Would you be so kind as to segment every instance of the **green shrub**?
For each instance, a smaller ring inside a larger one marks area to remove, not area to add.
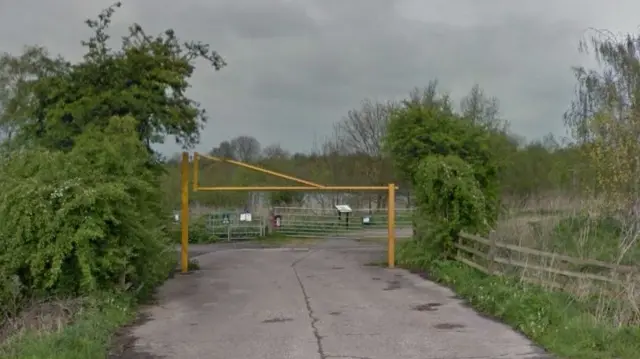
[[[455,113],[447,96],[437,96],[434,85],[421,98],[406,102],[392,113],[384,145],[402,176],[409,181],[416,194],[415,201],[418,210],[414,222],[415,233],[427,256],[446,258],[451,255],[454,241],[461,229],[471,232],[486,232],[497,220],[499,207],[498,190],[498,176],[499,162],[492,147],[495,142],[495,134],[483,126]]]
[[[165,219],[161,204],[161,193],[156,182],[156,172],[149,164],[149,154],[146,147],[139,141],[132,118],[113,118],[105,130],[90,129],[75,139],[75,146],[68,152],[34,149],[13,154],[0,168],[3,180],[0,184],[0,240],[4,246],[0,256],[0,273],[7,273],[18,281],[27,295],[75,295],[104,290],[111,290],[143,287],[149,289],[164,279],[174,264],[175,257],[163,227]]]
[[[461,230],[476,233],[486,231],[486,209],[484,196],[475,179],[472,167],[460,158],[456,156],[439,156],[435,155],[422,158],[414,175],[416,183],[414,187],[421,221],[427,223],[428,232],[422,232],[422,238],[426,253],[438,254],[443,257],[450,256],[454,251],[453,242]]]
[[[416,178],[422,161],[426,156],[458,157],[471,166],[475,180],[484,197],[485,213],[488,224],[493,225],[497,219],[499,204],[499,186],[498,177],[499,163],[495,152],[492,147],[495,143],[494,134],[482,126],[466,119],[459,115],[454,113],[449,99],[445,96],[426,98],[421,103],[406,102],[404,106],[394,111],[390,119],[384,145],[400,174],[410,182],[413,189],[420,185],[420,179]]]

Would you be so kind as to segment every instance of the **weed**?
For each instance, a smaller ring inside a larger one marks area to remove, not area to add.
[[[104,294],[85,300],[82,307],[76,309],[76,314],[72,323],[64,327],[64,331],[60,328],[50,328],[46,330],[27,330],[13,336],[0,345],[0,357],[7,359],[47,358],[52,359],[103,359],[109,348],[112,334],[120,327],[131,321],[135,316],[135,300],[130,296]]]

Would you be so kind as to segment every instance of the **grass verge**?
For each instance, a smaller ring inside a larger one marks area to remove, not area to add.
[[[136,314],[136,302],[130,295],[118,296],[108,294],[95,297],[88,300],[73,318],[72,323],[56,331],[50,332],[28,331],[12,337],[0,346],[0,357],[6,359],[103,359],[107,357],[112,337],[118,329],[132,321]]]
[[[479,312],[497,319],[511,326],[551,353],[566,359],[637,359],[640,352],[640,326],[616,326],[605,321],[596,319],[592,305],[578,300],[570,294],[548,291],[534,285],[523,283],[515,278],[509,278],[486,275],[463,264],[453,261],[428,262],[425,256],[420,254],[417,244],[413,241],[403,243],[398,246],[398,265],[407,269],[427,273],[428,277],[451,288],[471,306]]]

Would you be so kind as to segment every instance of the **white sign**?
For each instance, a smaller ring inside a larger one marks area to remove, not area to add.
[[[335,205],[335,208],[339,211],[337,212],[344,213],[351,213],[352,211],[351,207],[347,205],[342,204],[344,205]]]
[[[240,216],[240,221],[251,222],[252,218],[252,217],[251,213],[241,213]]]

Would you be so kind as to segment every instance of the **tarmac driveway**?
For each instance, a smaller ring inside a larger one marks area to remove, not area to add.
[[[292,249],[280,248],[203,250],[198,258],[202,270],[189,275],[175,277],[160,289],[157,305],[145,309],[148,319],[130,332],[137,340],[120,358],[233,359],[451,359],[536,359],[549,358],[526,339],[506,326],[483,317],[461,303],[450,290],[399,269],[392,270],[370,265],[384,257],[384,250],[375,246],[363,246],[353,241],[342,240],[326,242],[308,249],[300,248]]]

